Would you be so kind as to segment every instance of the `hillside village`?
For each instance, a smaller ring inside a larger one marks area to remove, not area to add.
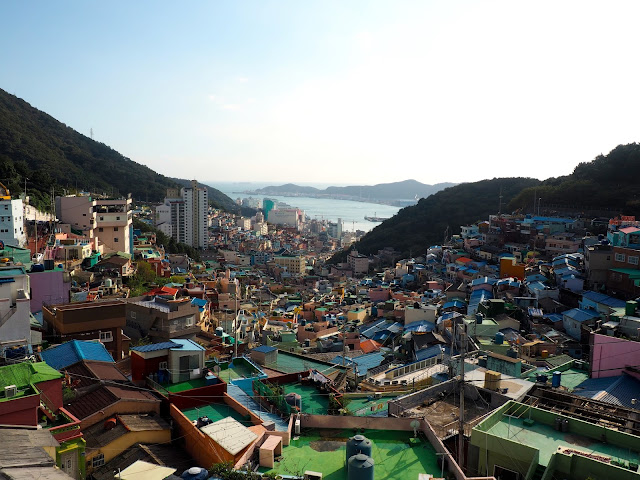
[[[153,472],[153,478],[194,478],[415,479],[631,479],[640,477],[640,310],[640,221],[630,216],[557,216],[551,211],[491,215],[407,259],[390,247],[368,256],[351,249],[344,264],[326,262],[335,252],[354,243],[363,232],[346,233],[340,223],[306,219],[299,209],[265,202],[252,219],[210,208],[205,191],[195,181],[180,190],[170,188],[162,205],[136,205],[131,198],[103,198],[89,194],[55,197],[55,217],[38,214],[25,201],[7,195],[0,200],[0,417],[4,434],[29,455],[17,455],[14,447],[0,452],[0,470],[8,475],[37,471],[46,478],[135,478],[140,471]],[[200,259],[166,251],[159,234],[198,249]]]

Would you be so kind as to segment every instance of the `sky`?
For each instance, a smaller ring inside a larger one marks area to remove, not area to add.
[[[640,2],[634,1],[391,1],[160,1],[24,1],[3,3],[0,33],[0,87],[80,132],[114,148],[122,154],[165,175],[207,181],[250,181],[365,185],[415,179],[424,183],[465,182],[504,176],[552,177],[569,174],[579,162],[589,161],[621,144],[640,141],[640,28]]]

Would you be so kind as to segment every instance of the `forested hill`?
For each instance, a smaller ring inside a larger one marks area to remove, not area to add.
[[[103,143],[92,140],[18,98],[0,89],[0,181],[8,187],[14,196],[22,192],[27,178],[27,191],[32,203],[42,209],[47,209],[50,204],[51,188],[55,188],[56,194],[62,194],[64,188],[68,191],[88,191],[116,196],[124,196],[130,192],[135,199],[159,203],[164,197],[167,188],[179,186],[175,181],[129,159]],[[215,196],[214,204],[218,207],[236,211],[235,204],[228,196],[218,192],[222,197]]]
[[[372,201],[391,202],[401,200],[412,200],[416,198],[424,198],[447,187],[456,185],[452,183],[424,184],[415,180],[405,180],[405,181],[371,185],[337,186],[331,186],[324,189],[293,184],[287,184],[279,186],[269,186],[256,190],[256,193],[268,195],[296,195],[318,197],[348,197]]]
[[[375,253],[386,247],[393,247],[407,255],[412,254],[416,256],[424,253],[428,245],[442,244],[446,231],[449,227],[449,235],[459,230],[460,225],[484,219],[498,211],[501,191],[504,206],[524,188],[540,184],[539,180],[528,178],[497,178],[478,182],[462,184],[445,189],[419,201],[416,205],[403,208],[396,215],[377,226],[352,247],[365,254]],[[344,259],[344,252],[333,257],[334,262]]]
[[[553,209],[572,209],[577,215],[583,210],[608,210],[612,216],[619,214],[640,216],[640,144],[619,145],[607,155],[600,155],[590,162],[580,163],[571,175],[541,181],[529,178],[497,178],[459,185],[445,189],[419,201],[417,205],[404,208],[393,217],[377,226],[352,247],[365,254],[372,254],[385,247],[393,247],[406,255],[423,255],[428,246],[441,243],[448,227],[450,235],[459,233],[461,225],[487,219],[489,215],[498,213],[502,193],[502,213],[521,212],[533,212],[533,198],[540,198],[543,206],[542,213],[553,214]],[[345,259],[345,252],[341,252],[332,258],[333,262]]]

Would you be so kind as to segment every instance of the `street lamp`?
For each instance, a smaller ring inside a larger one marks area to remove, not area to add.
[[[538,200],[538,216],[540,215],[540,211],[541,197]]]

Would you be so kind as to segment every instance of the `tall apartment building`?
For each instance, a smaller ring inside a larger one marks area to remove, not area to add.
[[[55,198],[56,214],[62,223],[70,224],[72,230],[87,237],[92,240],[97,238],[105,253],[121,251],[127,253],[131,253],[133,249],[132,199],[130,197],[119,199],[94,199],[89,196],[66,196]]]
[[[190,187],[181,188],[179,194],[177,189],[168,189],[164,204],[157,206],[155,222],[157,228],[167,235],[171,236],[175,241],[187,244],[195,248],[206,249],[208,245],[208,193],[206,188],[198,187],[197,180],[192,180]]]
[[[7,245],[22,247],[26,242],[26,234],[24,230],[23,205],[22,199],[10,199],[6,200],[0,200],[0,241]]]

